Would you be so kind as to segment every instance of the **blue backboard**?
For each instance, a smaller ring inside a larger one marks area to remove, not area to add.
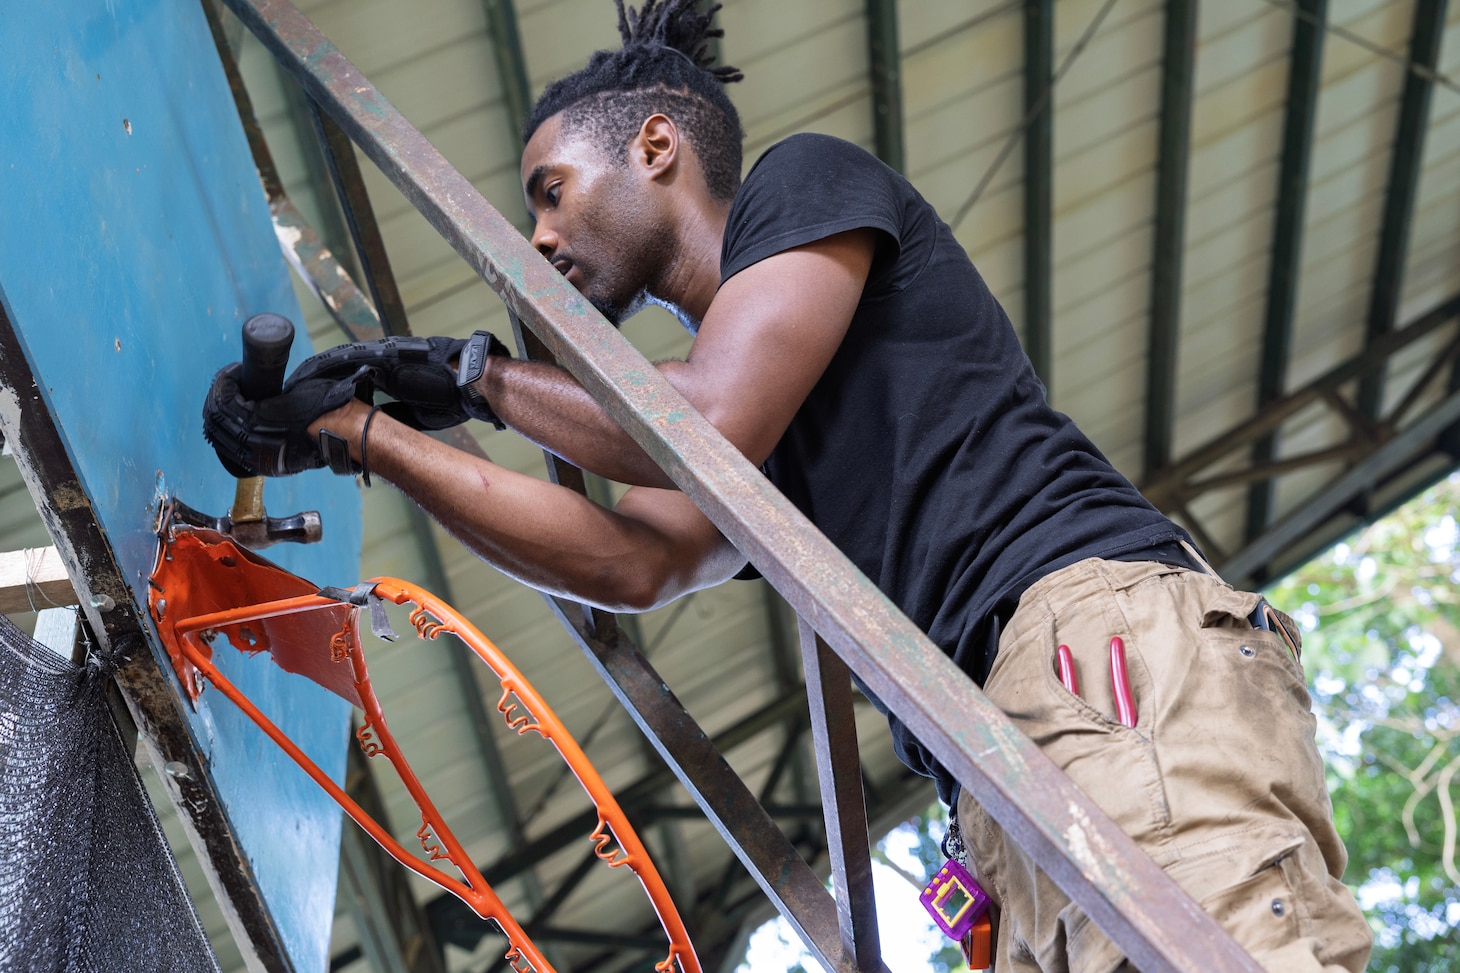
[[[172,494],[199,511],[226,513],[234,486],[201,436],[202,399],[215,369],[239,356],[240,325],[252,314],[268,310],[301,320],[242,129],[199,0],[58,0],[7,6],[0,46],[0,299],[83,491],[129,590],[145,616],[147,578],[156,556],[154,521],[161,498]],[[186,720],[294,970],[325,970],[335,894],[341,816],[339,810],[219,694],[207,693]],[[317,508],[325,524],[322,544],[275,546],[266,556],[318,584],[355,583],[361,535],[359,491],[353,481],[321,472],[268,483],[265,500],[274,516]],[[344,777],[349,707],[334,695],[256,659],[220,651],[219,665],[338,781]],[[151,649],[164,668],[167,660],[150,629]]]

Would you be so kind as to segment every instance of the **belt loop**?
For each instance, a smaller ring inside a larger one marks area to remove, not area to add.
[[[1179,544],[1184,550],[1189,555],[1194,559],[1196,563],[1202,567],[1206,573],[1224,584],[1227,584],[1202,556],[1192,544],[1185,540],[1180,540]]]

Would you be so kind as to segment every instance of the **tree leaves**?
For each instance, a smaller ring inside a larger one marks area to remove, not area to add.
[[[1448,971],[1460,958],[1460,864],[1457,860],[1460,830],[1455,806],[1460,765],[1460,531],[1460,476],[1453,476],[1282,581],[1268,593],[1273,603],[1293,614],[1304,628],[1304,663],[1319,719],[1318,743],[1327,761],[1336,823],[1351,856],[1344,880],[1354,889],[1377,933],[1370,971]]]

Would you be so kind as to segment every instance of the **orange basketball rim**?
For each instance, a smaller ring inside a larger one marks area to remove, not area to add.
[[[185,692],[196,702],[204,678],[232,701],[398,862],[461,899],[480,916],[498,924],[510,942],[506,958],[514,973],[552,973],[552,968],[479,871],[431,801],[394,740],[370,681],[357,627],[361,607],[381,612],[379,600],[415,606],[409,617],[421,639],[434,639],[444,632],[457,636],[491,669],[503,687],[497,709],[517,734],[534,733],[555,746],[597,808],[598,824],[589,837],[599,858],[612,868],[627,867],[638,877],[669,939],[669,954],[653,968],[659,973],[700,973],[700,967],[682,920],[644,846],[598,773],[566,728],[530,684],[492,642],[450,606],[411,583],[380,577],[349,590],[320,589],[243,548],[219,532],[173,524],[166,527],[149,591],[151,614]],[[460,878],[413,855],[354,801],[213,665],[210,641],[224,635],[235,648],[248,653],[266,652],[285,670],[305,676],[364,711],[364,720],[356,735],[366,757],[386,757],[423,815],[418,835],[425,858],[454,866]]]

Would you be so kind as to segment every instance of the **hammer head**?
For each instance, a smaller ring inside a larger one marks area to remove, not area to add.
[[[214,530],[253,550],[260,550],[280,542],[315,543],[322,539],[322,523],[318,511],[305,511],[286,517],[266,517],[237,522],[229,515],[215,517],[194,509],[173,497],[164,507],[159,525],[159,533],[163,533],[172,523]]]

